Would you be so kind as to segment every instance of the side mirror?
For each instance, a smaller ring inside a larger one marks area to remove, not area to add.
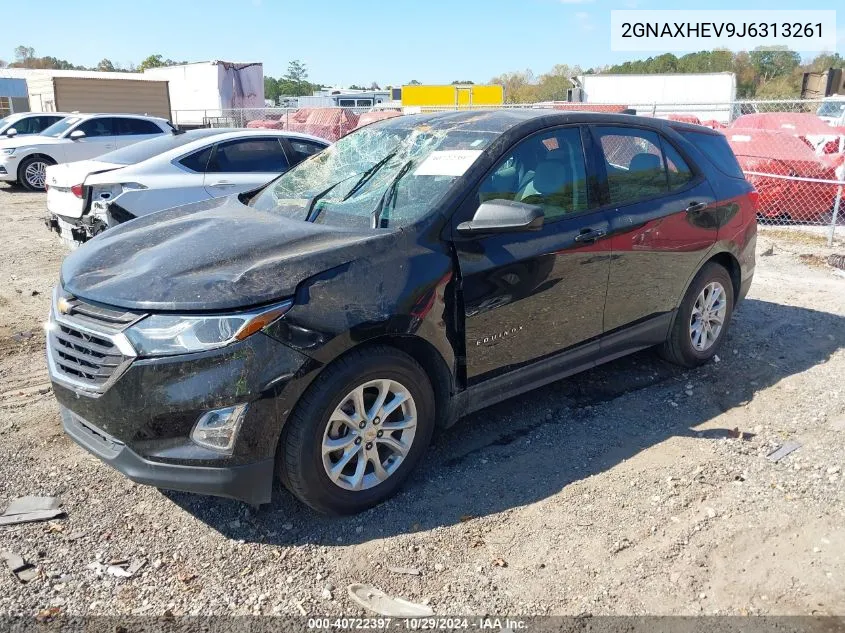
[[[544,223],[544,213],[541,206],[506,200],[490,200],[482,203],[471,220],[458,225],[457,230],[460,234],[500,233],[532,231],[540,230]]]
[[[5,135],[10,138],[13,137],[18,134],[18,132],[15,127],[11,127],[6,130]]]
[[[72,140],[78,140],[84,138],[86,135],[84,131],[80,130],[74,130],[68,137]]]

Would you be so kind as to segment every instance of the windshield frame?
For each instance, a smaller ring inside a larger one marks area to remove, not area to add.
[[[63,118],[49,126],[40,132],[38,136],[46,136],[52,138],[66,138],[68,134],[72,132],[76,127],[86,120],[86,118],[81,116],[72,115]],[[46,133],[52,128],[60,126],[66,122],[70,122],[59,133]]]

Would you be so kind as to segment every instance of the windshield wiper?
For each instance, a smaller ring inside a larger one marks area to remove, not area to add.
[[[327,188],[311,197],[308,201],[306,207],[305,222],[314,222],[319,214],[319,210],[315,213],[314,213],[317,202],[327,195],[329,193],[336,187],[344,181],[342,180],[333,184]]]
[[[345,201],[350,198],[362,188],[378,170],[398,153],[398,149],[397,149],[387,155],[365,171],[360,178],[344,197],[341,201]]]
[[[397,174],[390,183],[385,192],[380,199],[375,209],[372,214],[372,220],[371,224],[372,228],[379,228],[382,213],[387,204],[395,204],[397,187],[400,181],[408,172],[414,163],[412,158],[402,166]]]

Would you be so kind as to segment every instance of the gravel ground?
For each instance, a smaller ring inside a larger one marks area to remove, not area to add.
[[[0,569],[0,614],[33,614],[52,606],[66,614],[366,614],[346,596],[350,582],[370,583],[392,595],[430,604],[437,614],[845,614],[845,280],[822,263],[831,251],[820,236],[792,230],[764,230],[759,243],[757,274],[749,297],[739,308],[719,361],[694,371],[680,371],[645,351],[477,413],[437,436],[427,459],[398,497],[362,515],[338,520],[317,516],[279,489],[273,504],[257,510],[235,502],[158,490],[133,484],[64,438],[46,375],[41,328],[64,251],[41,222],[45,196],[0,187],[0,218],[8,229],[0,260],[0,307],[0,508],[23,494],[60,496],[67,518],[0,529],[0,548],[18,553],[37,568],[40,576],[26,584]],[[130,578],[114,578],[98,566],[124,560],[143,566]],[[789,439],[802,447],[776,464],[765,457]],[[396,567],[417,569],[419,576],[390,571]]]

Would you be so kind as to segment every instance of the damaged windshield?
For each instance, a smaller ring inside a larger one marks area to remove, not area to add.
[[[392,228],[416,221],[431,211],[450,187],[472,164],[498,134],[491,132],[431,126],[410,121],[393,120],[368,126],[339,140],[333,145],[279,177],[249,203],[257,209],[278,213],[286,217],[328,224],[378,228]]]

